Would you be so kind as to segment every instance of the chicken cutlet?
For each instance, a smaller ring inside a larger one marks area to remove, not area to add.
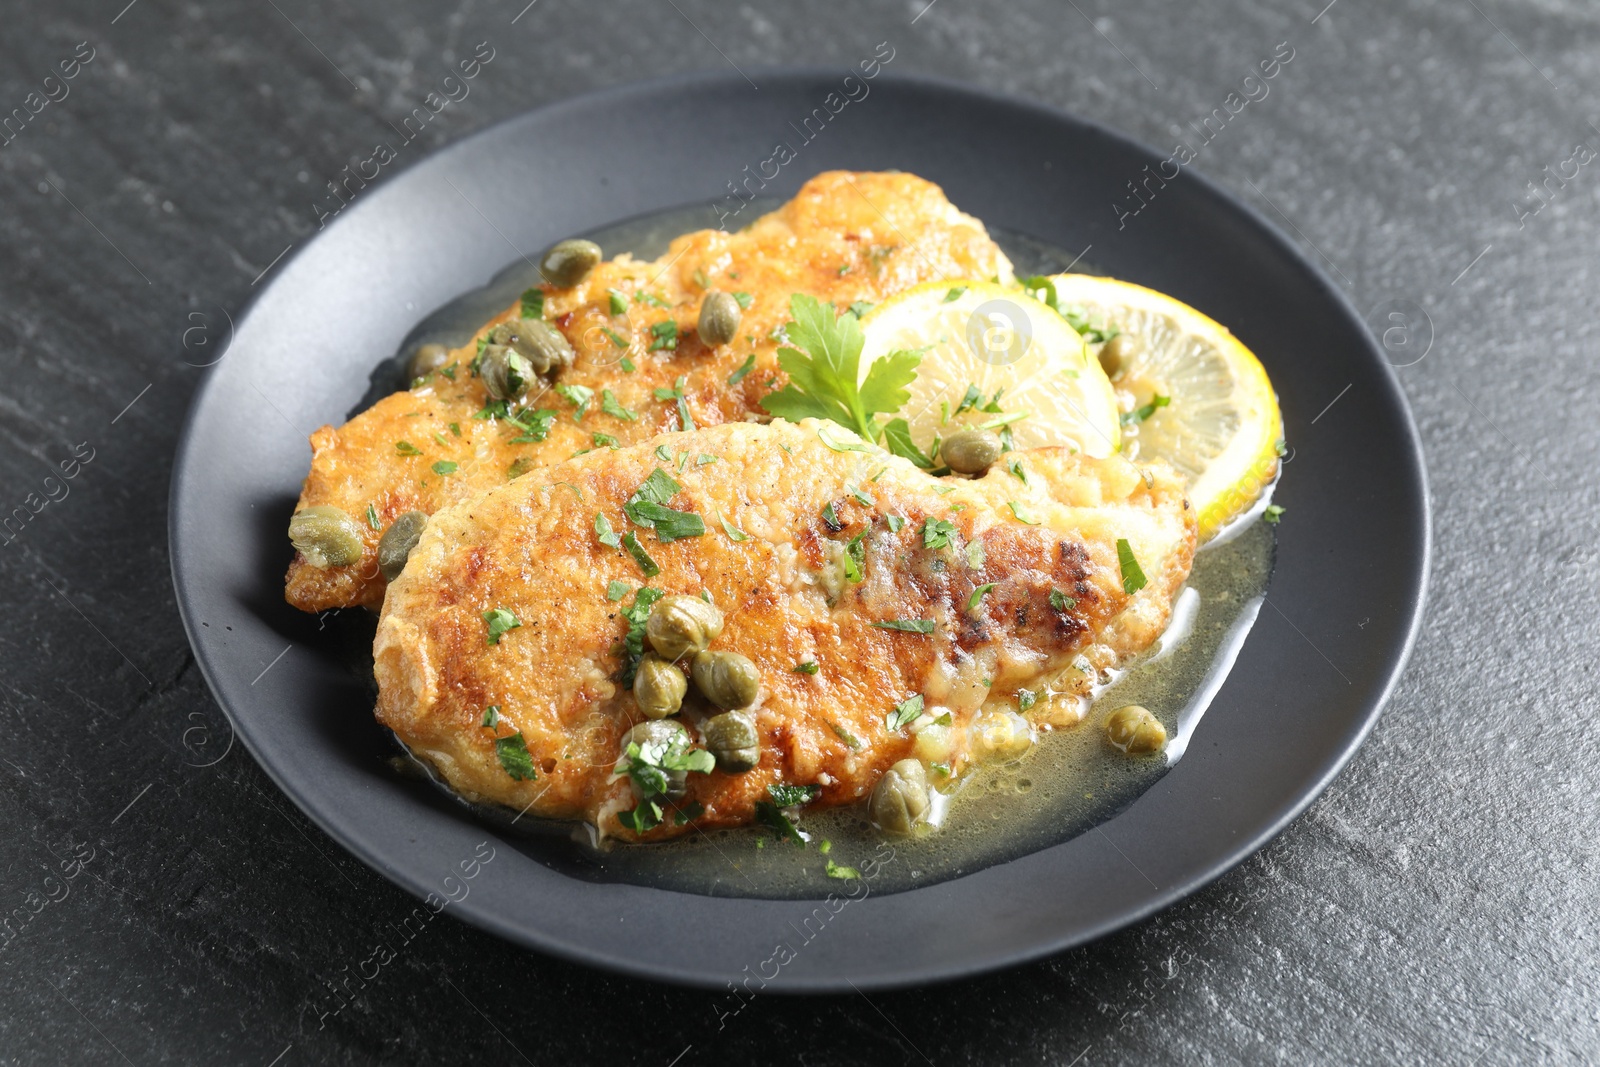
[[[669,431],[765,418],[758,401],[788,381],[775,358],[792,293],[806,293],[842,308],[931,280],[972,277],[1012,280],[1012,266],[978,221],[953,207],[938,186],[910,174],[827,172],[810,179],[790,202],[735,233],[707,229],[678,237],[660,259],[644,263],[625,255],[600,264],[569,289],[544,285],[499,315],[410,390],[391,394],[341,427],[324,426],[311,434],[312,462],[297,507],[343,543],[337,554],[304,549],[314,538],[300,538],[286,580],[287,601],[305,611],[382,603],[387,582],[379,564],[380,537],[399,517],[469,500],[531,469],[565,459],[582,449],[635,442]],[[555,327],[572,351],[565,367],[540,378],[511,410],[494,404],[474,363],[495,327],[515,326],[526,316]],[[736,335],[728,343],[711,345],[696,332],[702,300],[711,290],[732,294],[743,308]]]
[[[547,818],[586,821],[603,837],[656,840],[703,828],[748,824],[776,800],[822,807],[862,802],[901,760],[915,759],[957,778],[974,762],[1016,756],[1042,722],[1076,722],[1080,701],[1104,672],[1150,646],[1162,632],[1193,559],[1197,526],[1180,477],[1162,463],[1140,468],[1118,456],[1098,460],[1053,447],[1016,453],[1027,480],[996,464],[983,478],[937,478],[832,424],[809,420],[721,425],[567,459],[434,515],[385,598],[374,647],[379,719],[461,796]],[[693,677],[674,719],[649,719],[628,679],[672,651]],[[693,645],[656,654],[655,611],[665,604],[716,618]],[[676,745],[626,745],[675,722],[683,727]],[[731,713],[753,720],[754,737],[718,732]],[[747,687],[727,698],[736,658],[754,668]],[[1016,697],[1030,687],[1025,718]]]

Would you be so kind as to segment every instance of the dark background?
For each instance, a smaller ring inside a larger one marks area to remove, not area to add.
[[[23,102],[85,40],[95,57],[0,153],[0,515],[60,492],[0,551],[0,905],[16,933],[0,944],[0,1060],[9,1063],[670,1063],[1583,1062],[1600,1058],[1596,938],[1600,797],[1594,697],[1596,510],[1595,263],[1600,160],[1530,193],[1584,144],[1600,149],[1600,9],[1576,2],[1318,0],[1200,4],[944,0],[842,5],[592,1],[386,2],[77,0],[0,6],[0,115]],[[1055,104],[1167,148],[1285,41],[1296,58],[1195,163],[1283,227],[1381,327],[1399,306],[1410,334],[1388,337],[1409,395],[1427,449],[1436,525],[1430,608],[1411,665],[1370,739],[1324,797],[1270,846],[1216,883],[1147,923],[1043,963],[942,988],[823,999],[762,998],[719,1026],[717,996],[613,978],[515,949],[450,919],[434,924],[337,1017],[328,991],[415,902],[322,836],[240,751],[195,666],[173,602],[165,532],[171,455],[220,323],[241,309],[278,256],[312,236],[325,181],[367,156],[477,42],[488,40],[498,56],[389,171],[492,121],[593,88],[678,71],[852,62],[890,41],[894,72],[936,74]],[[80,444],[94,455],[64,486],[57,466]],[[87,859],[74,879],[52,876],[75,851]]]

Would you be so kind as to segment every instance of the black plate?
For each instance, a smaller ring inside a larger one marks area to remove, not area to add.
[[[526,114],[461,141],[358,197],[327,229],[277,268],[197,396],[177,459],[171,503],[171,551],[179,606],[203,672],[243,743],[290,798],[340,844],[413,894],[459,899],[446,910],[526,946],[629,973],[708,986],[770,977],[769,989],[822,991],[907,985],[1010,965],[1081,943],[1149,915],[1213,879],[1262,845],[1318,795],[1365,737],[1406,659],[1421,613],[1430,546],[1420,444],[1390,367],[1339,291],[1258,213],[1191,172],[1165,184],[1138,215],[1119,220],[1130,182],[1166,157],[1097,126],[1038,106],[946,84],[881,75],[807,143],[796,128],[842,84],[843,71],[759,74],[759,92],[738,77],[690,77],[606,91]],[[1287,508],[1269,603],[1182,761],[1131,807],[1095,830],[1037,853],[926,888],[835,903],[707,897],[571,877],[538,843],[505,836],[387,769],[356,642],[371,626],[338,615],[316,620],[284,605],[281,580],[290,555],[283,531],[309,462],[306,433],[342,417],[367,388],[369,373],[428,312],[560,238],[661,209],[704,202],[708,227],[729,182],[755,173],[782,140],[799,152],[761,192],[784,197],[821,169],[905,169],[940,183],[955,204],[993,225],[1091,253],[1100,270],[1173,294],[1224,323],[1262,358],[1279,392],[1292,451],[1276,500]],[[485,840],[495,859],[471,863]]]

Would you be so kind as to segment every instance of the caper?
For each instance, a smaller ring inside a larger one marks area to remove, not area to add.
[[[646,623],[646,635],[652,647],[663,659],[676,660],[688,654],[704,650],[723,631],[724,621],[721,611],[714,605],[698,597],[677,595],[664,598],[654,605]]]
[[[424,377],[449,363],[449,350],[444,344],[430,343],[419,346],[415,351],[408,364],[409,379],[413,380]]]
[[[421,511],[409,511],[396,518],[380,539],[378,550],[378,559],[380,570],[387,581],[394,581],[403,570],[410,554],[420,539],[428,518],[427,514]]]
[[[630,743],[639,745],[641,749],[648,745],[668,746],[681,736],[687,742],[688,733],[685,727],[675,719],[661,719],[636,724],[622,739],[619,756],[625,757]],[[687,794],[687,770],[662,769],[667,785],[662,795],[670,799],[678,799]],[[644,800],[637,781],[631,783],[636,797]]]
[[[1130,705],[1116,709],[1110,713],[1105,723],[1105,736],[1110,744],[1125,754],[1140,755],[1158,752],[1164,747],[1167,738],[1165,728],[1148,709],[1138,705]]]
[[[875,824],[887,833],[907,836],[925,816],[929,806],[928,788],[925,769],[920,761],[913,759],[904,759],[892,765],[875,786],[869,802],[869,812]]]
[[[1136,354],[1136,345],[1132,337],[1125,333],[1119,333],[1103,343],[1098,357],[1103,370],[1109,378],[1114,378],[1127,369]]]
[[[591,241],[580,239],[569,239],[557,243],[545,254],[540,266],[541,274],[548,283],[561,288],[569,288],[580,283],[604,257],[600,246]]]
[[[753,662],[740,654],[723,651],[700,651],[693,658],[691,671],[695,685],[706,698],[718,706],[727,709],[744,708],[755,701],[759,688],[760,675]]]
[[[510,346],[490,345],[485,347],[479,365],[479,374],[489,395],[498,400],[515,401],[523,395],[536,375],[528,360]]]
[[[1019,758],[1033,746],[1032,731],[1026,719],[1014,712],[1002,708],[982,712],[974,717],[969,728],[969,742],[975,759],[984,762],[1004,762]]]
[[[1001,457],[1003,447],[999,437],[990,431],[977,429],[966,429],[952,434],[943,444],[941,454],[945,462],[954,472],[981,476]]]
[[[486,355],[493,346],[504,346],[512,348],[530,364],[534,373],[544,375],[571,364],[575,359],[575,351],[559,330],[547,323],[532,319],[520,319],[513,322],[501,323],[492,330],[488,337],[489,347],[485,349]]]
[[[705,720],[701,728],[707,748],[715,757],[718,768],[729,773],[743,773],[756,767],[760,761],[760,737],[753,717],[747,711],[727,711]]]
[[[363,543],[360,527],[345,511],[333,506],[320,505],[307,508],[293,515],[289,525],[289,536],[295,547],[310,564],[318,569],[354,564],[360,560],[363,552]]]
[[[698,334],[707,344],[715,346],[730,343],[737,334],[742,315],[738,300],[729,293],[718,291],[707,292],[703,300],[698,319]]]
[[[647,653],[638,664],[634,682],[633,691],[640,710],[651,719],[662,719],[678,713],[687,692],[687,680],[681,670],[670,662]]]

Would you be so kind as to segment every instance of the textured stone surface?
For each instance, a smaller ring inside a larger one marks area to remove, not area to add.
[[[61,483],[45,483],[81,442],[94,450],[0,556],[0,903],[17,935],[0,947],[0,1061],[18,1063],[773,1062],[1591,1062],[1600,1057],[1595,699],[1597,355],[1593,314],[1598,169],[1593,164],[1530,213],[1529,183],[1599,138],[1600,14],[1576,0],[867,4],[11,1],[1,22],[0,113],[23,104],[81,40],[95,49],[63,100],[50,103],[0,151],[0,511]],[[1269,96],[1249,105],[1196,161],[1297,237],[1361,310],[1406,299],[1430,317],[1427,358],[1400,372],[1427,444],[1437,527],[1429,620],[1393,702],[1365,747],[1324,797],[1278,840],[1218,883],[1154,919],[1105,941],[1023,969],[938,989],[807,1001],[760,999],[719,1024],[727,1001],[604,976],[513,948],[445,919],[430,925],[339,1014],[328,991],[414,902],[325,839],[238,750],[190,657],[170,592],[164,515],[171,458],[209,337],[253,293],[252,280],[317,226],[315,207],[327,179],[374,147],[481,40],[498,49],[469,97],[447,107],[390,169],[399,171],[429,148],[515,112],[623,79],[736,64],[850,63],[888,40],[896,69],[965,80],[1082,112],[1154,143],[1168,143],[1237,88],[1251,67],[1287,41],[1296,51]]]

